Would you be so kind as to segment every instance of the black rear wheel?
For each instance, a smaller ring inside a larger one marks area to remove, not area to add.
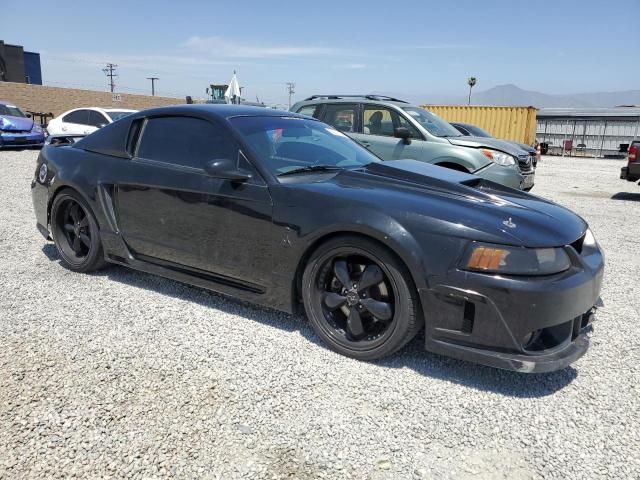
[[[422,324],[417,303],[417,298],[409,272],[403,264],[383,246],[364,238],[350,236],[333,239],[316,250],[309,260],[303,276],[302,293],[306,312],[315,331],[333,350],[348,356],[365,360],[376,359],[397,351],[413,338]]]
[[[68,269],[79,272],[89,272],[104,267],[106,263],[104,257],[97,223],[90,209],[84,200],[75,192],[71,190],[66,190],[55,197],[51,210],[51,229],[53,239],[61,259],[61,263]]]

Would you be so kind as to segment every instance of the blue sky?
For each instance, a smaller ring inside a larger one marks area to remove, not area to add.
[[[283,104],[287,101],[285,82],[296,82],[296,99],[315,93],[396,92],[416,101],[431,94],[464,96],[467,76],[477,76],[479,91],[507,83],[547,93],[570,93],[640,89],[640,30],[636,21],[640,16],[640,0],[623,0],[610,2],[580,1],[418,1],[269,1],[246,0],[238,3],[237,12],[218,1],[142,2],[112,0],[105,2],[28,2],[0,0],[0,39],[41,53],[44,83],[106,90],[107,80],[100,68],[108,60],[119,65],[118,89],[123,92],[150,92],[150,83],[145,77],[161,77],[156,87],[159,94],[203,96],[208,83],[227,83],[235,69],[247,99]]]

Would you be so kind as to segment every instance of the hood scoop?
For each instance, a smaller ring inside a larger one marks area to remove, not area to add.
[[[492,188],[493,184],[473,175],[415,160],[392,160],[370,164],[365,168],[368,173],[420,185],[445,192],[463,195],[483,196],[488,195],[477,190],[487,183],[486,188]]]

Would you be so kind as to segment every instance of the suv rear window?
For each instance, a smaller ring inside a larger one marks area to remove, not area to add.
[[[318,109],[319,105],[308,105],[300,108],[297,113],[317,118],[316,116]]]

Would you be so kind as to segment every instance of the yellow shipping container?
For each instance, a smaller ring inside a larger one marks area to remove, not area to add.
[[[531,145],[535,144],[536,126],[536,107],[487,106],[441,105],[423,105],[422,107],[432,112],[448,122],[459,122],[475,125],[485,130],[496,138],[510,140]]]

